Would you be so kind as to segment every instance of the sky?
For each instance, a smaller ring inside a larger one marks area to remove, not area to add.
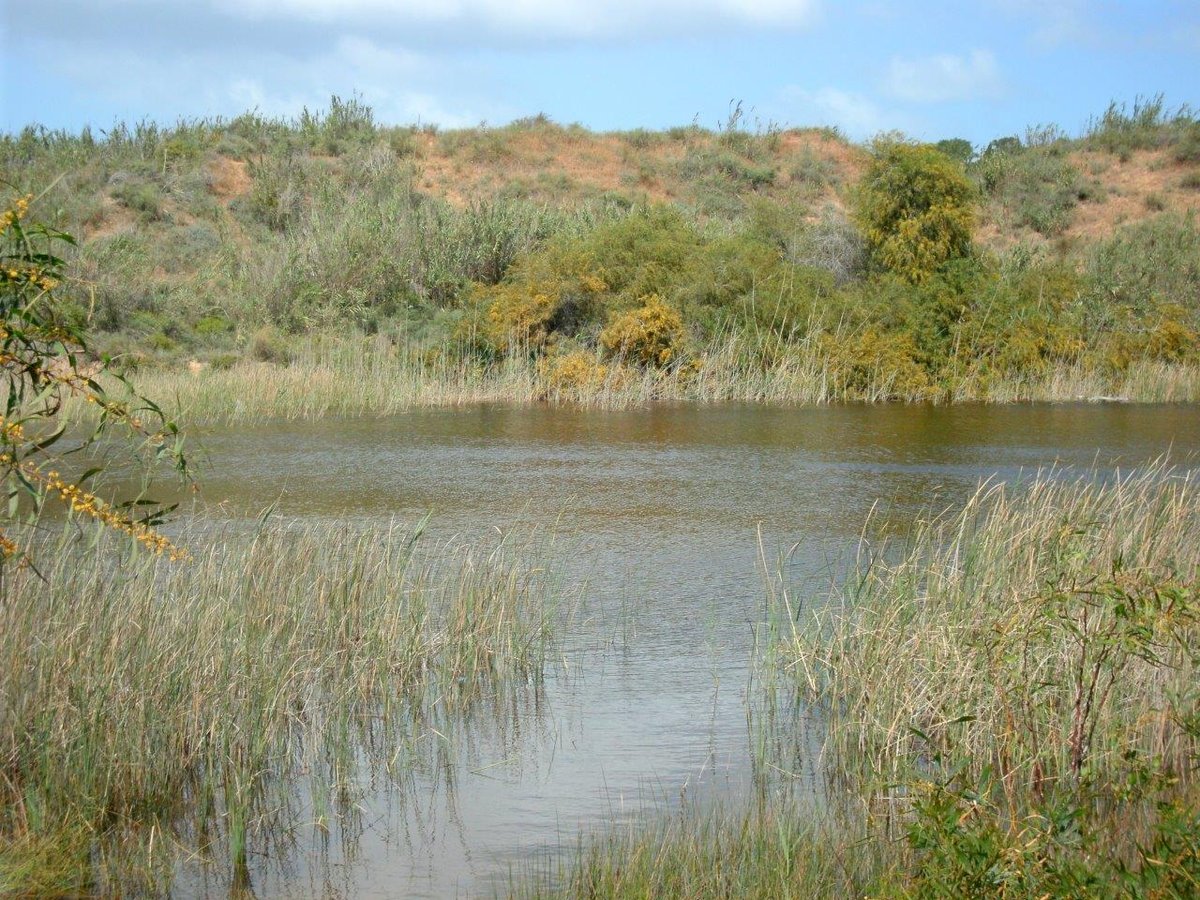
[[[993,138],[1052,123],[1076,135],[1112,101],[1132,106],[1136,98],[1163,94],[1168,107],[1200,106],[1200,0],[987,0],[911,2],[896,0],[249,0],[0,0],[0,131],[12,133],[31,123],[76,131],[86,124],[101,131],[114,123],[236,116],[249,110],[283,118],[327,107],[330,95],[361,97],[383,124],[497,125],[535,114],[600,130],[723,125],[740,102],[745,127],[835,126],[855,141],[893,130],[927,141],[960,136],[981,147]]]

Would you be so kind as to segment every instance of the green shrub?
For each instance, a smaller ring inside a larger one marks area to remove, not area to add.
[[[1164,304],[1176,305],[1182,309],[1185,320],[1193,326],[1200,324],[1200,231],[1193,216],[1167,213],[1125,227],[1093,250],[1086,264],[1091,286],[1084,299],[1088,315],[1088,329],[1091,334],[1113,330],[1144,331],[1147,324],[1156,321]]]
[[[161,218],[163,214],[162,204],[163,200],[160,190],[156,185],[138,178],[118,174],[113,176],[111,195],[127,208],[135,212],[145,221],[155,221]]]
[[[252,335],[246,351],[252,360],[281,364],[287,364],[290,360],[290,350],[287,342],[283,335],[275,328],[268,326],[259,329]]]
[[[1172,151],[1172,155],[1176,162],[1183,163],[1200,163],[1200,122],[1193,121],[1181,129],[1181,133]]]
[[[789,161],[788,171],[789,179],[793,184],[801,184],[811,193],[816,193],[837,182],[837,172],[835,164],[829,159],[814,152],[811,147],[806,146]]]
[[[223,316],[216,314],[209,314],[198,320],[194,326],[194,330],[199,337],[209,338],[223,335],[233,331],[233,323]]]
[[[931,146],[889,141],[878,141],[873,148],[873,159],[854,195],[855,216],[878,265],[914,284],[923,282],[948,261],[965,256],[970,252],[975,219],[976,190],[958,165]]]
[[[250,163],[249,172],[252,179],[251,191],[244,202],[246,208],[254,219],[277,231],[283,231],[298,221],[306,205],[306,198],[311,188],[305,169],[298,159],[290,153],[277,153]]]
[[[948,157],[965,165],[975,157],[974,147],[969,141],[959,138],[939,140],[935,145],[936,149]]]
[[[1090,190],[1082,181],[1080,174],[1057,145],[1023,150],[1019,153],[1003,153],[984,157],[976,170],[990,194],[1016,224],[1049,236],[1060,234],[1070,224],[1076,203],[1083,197],[1088,196]]]
[[[1176,142],[1177,148],[1184,145],[1190,140],[1189,133],[1195,126],[1195,117],[1188,106],[1180,107],[1173,115],[1168,113],[1164,101],[1164,97],[1161,93],[1152,97],[1137,97],[1130,112],[1124,104],[1112,102],[1101,117],[1090,124],[1086,140],[1088,146],[1110,152],[1126,161],[1134,151],[1152,149]]]

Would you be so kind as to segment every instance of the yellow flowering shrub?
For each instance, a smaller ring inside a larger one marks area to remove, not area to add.
[[[886,333],[874,327],[870,327],[851,338],[837,338],[828,334],[822,336],[821,344],[831,376],[840,394],[852,398],[875,400],[901,399],[916,400],[931,396],[935,387],[926,371],[917,361],[919,352],[911,335],[906,333]]]
[[[1178,305],[1170,305],[1162,310],[1162,316],[1148,336],[1146,351],[1151,358],[1175,361],[1181,361],[1200,352],[1200,334],[1187,323],[1187,311]]]
[[[576,350],[564,354],[547,356],[539,361],[538,372],[544,386],[546,394],[560,397],[579,398],[594,394],[620,380],[620,372],[605,364],[591,352]]]
[[[169,459],[184,476],[188,472],[178,429],[155,404],[131,391],[120,376],[107,370],[106,362],[89,360],[84,336],[61,311],[54,292],[63,281],[65,264],[56,253],[60,245],[75,243],[70,236],[39,224],[26,222],[32,197],[14,198],[0,214],[0,392],[5,398],[0,420],[0,477],[5,487],[8,525],[14,525],[23,501],[35,517],[47,499],[57,500],[73,513],[84,516],[125,534],[152,551],[179,559],[184,553],[154,529],[169,509],[141,500],[137,503],[113,504],[88,491],[80,481],[66,480],[55,469],[55,445],[66,429],[57,415],[69,396],[86,402],[98,411],[93,433],[83,436],[83,446],[96,441],[115,425],[124,428],[146,455],[148,464]],[[0,531],[0,562],[23,553],[6,529]],[[124,386],[126,397],[114,397],[100,382],[103,375]]]
[[[679,357],[685,339],[686,333],[680,313],[654,293],[642,298],[642,306],[618,316],[601,332],[600,343],[609,354],[648,366],[664,367]]]
[[[483,336],[500,353],[508,352],[516,346],[539,351],[555,331],[571,333],[594,315],[597,304],[596,298],[607,290],[606,282],[594,271],[594,265],[587,256],[560,252],[530,256],[514,265],[503,283],[490,286],[476,285],[476,301],[483,309]]]
[[[875,145],[873,160],[857,189],[855,199],[855,217],[876,261],[884,268],[914,284],[923,283],[946,262],[969,254],[976,220],[975,210],[976,190],[960,165],[931,146],[885,141]]]
[[[488,339],[501,352],[508,352],[515,347],[539,348],[544,345],[550,333],[551,325],[558,303],[558,297],[546,292],[535,290],[524,284],[502,284],[491,290],[486,309],[485,329]]]

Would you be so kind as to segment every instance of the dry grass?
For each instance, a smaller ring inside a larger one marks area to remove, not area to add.
[[[0,894],[162,891],[180,852],[226,859],[234,883],[245,870],[248,848],[286,840],[300,821],[326,826],[356,803],[369,773],[402,783],[440,741],[453,738],[456,720],[491,697],[502,707],[507,687],[539,681],[551,632],[555,590],[537,543],[422,547],[417,532],[397,526],[364,530],[336,523],[293,528],[272,524],[245,535],[228,526],[200,527],[182,537],[195,559],[176,565],[143,554],[124,559],[69,543],[38,547],[40,574],[6,566],[0,608],[0,798]]]
[[[1013,797],[1033,797],[1059,780],[1080,775],[1082,756],[1093,773],[1115,766],[1133,747],[1184,775],[1197,749],[1175,720],[1170,698],[1185,702],[1198,674],[1192,669],[1200,630],[1185,611],[1200,568],[1200,483],[1158,465],[1107,481],[1048,472],[1017,488],[985,484],[960,512],[919,522],[903,544],[865,545],[859,567],[833,605],[800,611],[795,598],[783,597],[796,625],[789,640],[789,665],[800,691],[828,715],[830,730],[824,762],[832,775],[869,792],[902,783],[934,757],[966,762],[976,776],[990,766]],[[1115,671],[1102,671],[1088,705],[1080,706],[1087,673],[1104,662],[1124,661]],[[1146,637],[1155,652],[1142,656],[1122,649]],[[1171,606],[1175,591],[1184,598]]]
[[[1122,372],[1103,372],[1077,365],[1062,365],[1034,375],[1001,379],[966,377],[945,387],[921,387],[910,394],[887,369],[869,372],[850,383],[817,338],[764,348],[756,337],[736,334],[715,342],[710,350],[680,366],[661,370],[596,359],[605,376],[578,384],[555,384],[537,364],[518,352],[491,366],[454,359],[454,354],[429,353],[424,349],[358,339],[308,341],[287,365],[246,361],[226,370],[207,367],[149,370],[133,379],[140,392],[160,399],[165,410],[186,424],[318,419],[327,416],[386,415],[412,408],[456,406],[492,402],[524,404],[543,402],[576,404],[592,408],[620,409],[667,401],[815,404],[852,401],[953,402],[978,401],[992,402],[1102,400],[1141,402],[1194,402],[1200,399],[1200,365],[1139,360]],[[81,405],[70,414],[87,415]]]

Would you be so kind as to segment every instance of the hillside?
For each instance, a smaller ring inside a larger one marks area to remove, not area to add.
[[[855,213],[860,186],[887,142],[858,146],[831,129],[743,129],[736,112],[725,128],[597,133],[536,118],[497,128],[382,127],[359,101],[333,99],[329,110],[285,122],[248,114],[233,120],[118,126],[101,135],[48,132],[35,127],[0,138],[2,179],[36,198],[32,213],[80,238],[70,296],[74,317],[94,332],[96,347],[139,367],[231,367],[243,360],[285,364],[312,335],[389,334],[392,345],[486,367],[515,354],[550,372],[562,356],[591,356],[590,372],[559,385],[569,393],[630,366],[647,329],[665,328],[663,352],[631,370],[702,368],[723,340],[771,331],[784,346],[805,346],[841,385],[834,397],[1007,397],[994,384],[1067,366],[1111,377],[1144,360],[1183,365],[1196,357],[1200,316],[1196,212],[1200,205],[1200,126],[1190,111],[1168,112],[1159,100],[1107,111],[1079,138],[1045,126],[977,148],[951,139],[936,145],[973,187],[971,269],[939,270],[932,282],[903,284],[881,267]],[[512,307],[549,294],[554,300],[542,311]],[[652,325],[652,295],[663,302],[664,322]],[[613,338],[621,318],[642,337]],[[776,312],[763,319],[763,296]],[[618,273],[613,260],[631,252]]]

